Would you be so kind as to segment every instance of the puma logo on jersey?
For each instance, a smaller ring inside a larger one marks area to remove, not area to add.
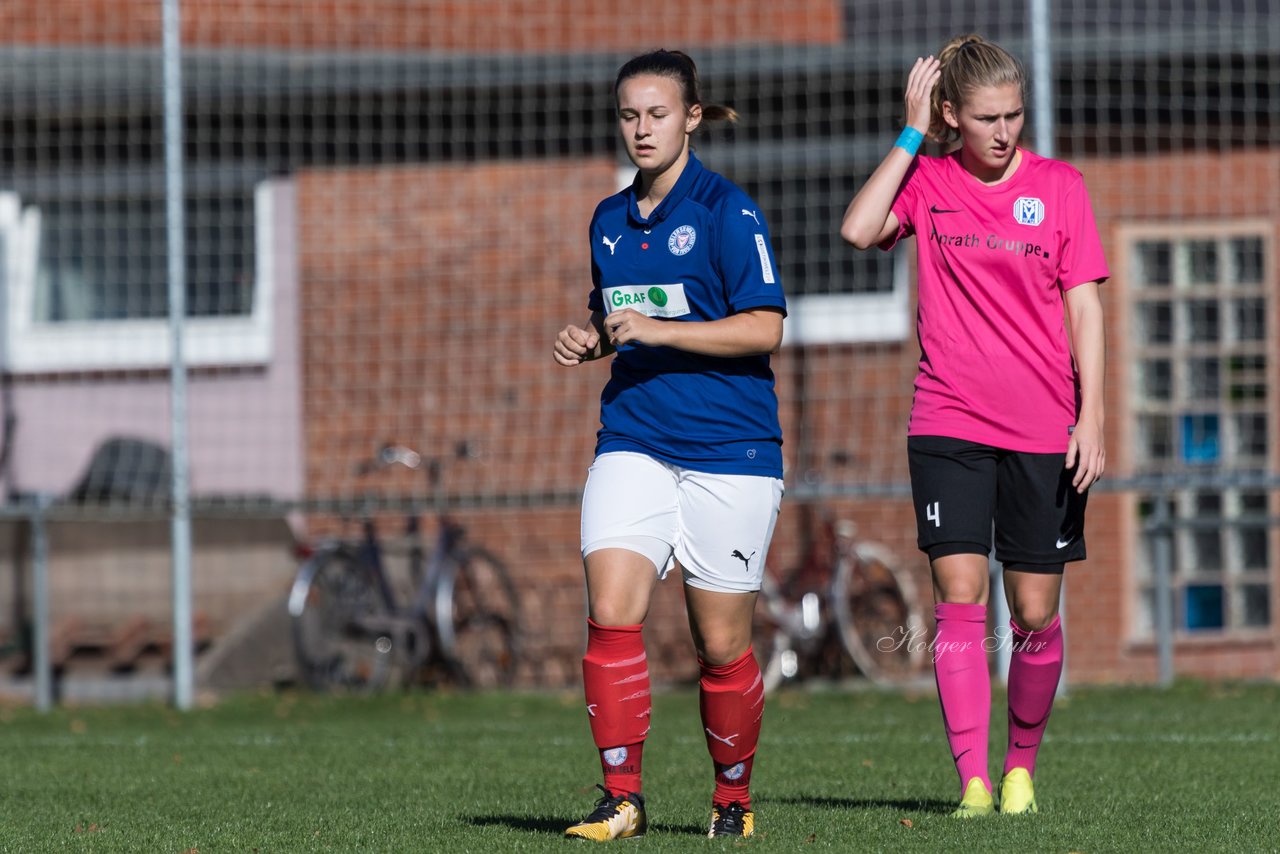
[[[602,235],[602,241],[610,250],[611,256],[613,255],[616,247],[622,236],[621,234],[611,242],[607,236]]]
[[[759,222],[756,212],[747,210],[746,208],[741,210],[742,215],[751,217],[755,221],[758,226]]]
[[[756,553],[754,550],[750,556],[744,556],[741,551],[734,549],[731,556],[740,560],[744,563],[744,568],[749,569],[749,561],[754,557]]]

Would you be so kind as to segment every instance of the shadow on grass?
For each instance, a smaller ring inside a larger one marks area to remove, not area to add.
[[[756,799],[763,804],[788,804],[831,809],[863,810],[878,809],[900,810],[915,812],[948,814],[956,808],[954,802],[935,799],[915,798],[837,798],[825,796],[795,796],[793,797],[770,797]]]
[[[949,814],[954,808],[954,803],[936,799],[914,798],[843,798],[823,796],[762,797],[755,800],[762,805],[794,805],[827,809],[852,810],[887,810],[920,813]],[[498,826],[531,834],[561,837],[569,823],[565,820],[512,815],[473,815],[462,819],[473,826]],[[680,835],[705,835],[705,827],[688,824],[675,824],[663,822],[651,822],[648,829],[649,833]]]
[[[499,826],[530,833],[561,836],[568,825],[565,821],[542,818],[508,815],[480,815],[466,817],[462,819],[471,825],[484,827],[491,826]]]
[[[499,826],[532,834],[562,836],[571,821],[510,815],[478,815],[463,818],[468,823],[475,826]],[[651,822],[648,826],[648,833],[673,834],[706,834],[705,828],[693,825],[672,824],[663,822]]]

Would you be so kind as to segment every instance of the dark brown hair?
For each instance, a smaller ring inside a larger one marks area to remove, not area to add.
[[[614,85],[615,101],[619,87],[625,80],[642,75],[654,75],[672,78],[679,84],[686,111],[696,104],[702,106],[702,118],[707,121],[725,120],[732,122],[737,120],[738,114],[732,107],[716,104],[702,104],[696,66],[692,58],[678,50],[656,50],[635,57],[625,63],[618,72]]]

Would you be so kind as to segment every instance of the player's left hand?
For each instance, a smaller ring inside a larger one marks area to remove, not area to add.
[[[1070,469],[1075,468],[1072,484],[1081,495],[1101,477],[1105,470],[1105,450],[1100,429],[1094,423],[1082,420],[1078,422],[1070,438],[1065,460],[1065,468]]]
[[[637,343],[656,346],[664,344],[663,335],[666,331],[667,324],[629,308],[612,312],[604,318],[603,325],[614,348],[628,344]]]

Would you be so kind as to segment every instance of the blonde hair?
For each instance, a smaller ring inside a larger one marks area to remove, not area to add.
[[[941,64],[941,76],[931,95],[931,115],[928,136],[938,142],[949,143],[959,138],[959,132],[946,123],[943,117],[943,102],[950,101],[954,109],[959,109],[964,103],[967,96],[979,88],[1000,86],[1012,84],[1017,86],[1025,99],[1026,75],[1018,59],[998,45],[975,34],[953,37],[939,52],[938,57]]]
[[[629,78],[642,75],[668,76],[679,84],[686,111],[695,105],[702,105],[702,117],[704,121],[737,121],[739,113],[731,107],[718,104],[702,104],[699,79],[696,65],[690,56],[679,50],[657,50],[632,58],[620,68],[614,83],[615,98],[622,83]]]

